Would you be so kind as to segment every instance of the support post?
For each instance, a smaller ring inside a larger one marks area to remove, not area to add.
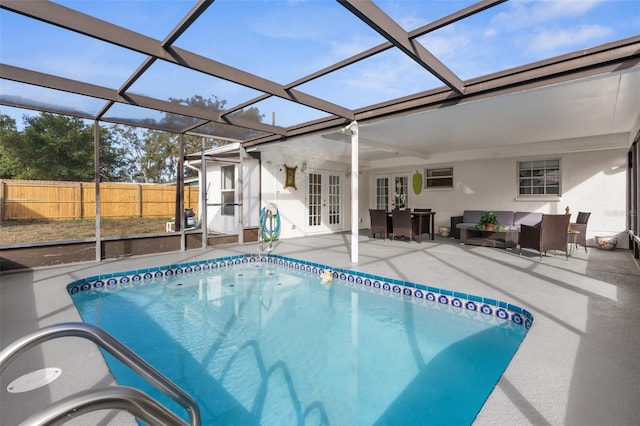
[[[0,222],[5,220],[6,216],[6,183],[4,182],[0,182]]]
[[[243,206],[244,202],[244,161],[245,151],[242,145],[240,145],[239,148],[238,181],[237,186],[237,198],[238,196],[237,205],[238,206],[237,213],[238,217],[237,221],[238,231],[238,243],[243,245],[244,241],[244,210]]]
[[[94,171],[95,193],[95,221],[96,261],[101,263],[102,257],[101,234],[101,211],[100,188],[100,129],[98,120],[94,120]]]
[[[137,186],[137,201],[138,199],[137,206],[137,214],[138,218],[142,218],[143,216],[143,195],[142,184],[138,183]]]
[[[176,202],[175,223],[176,231],[180,230],[181,251],[185,251],[186,249],[185,222],[184,211],[184,139],[184,134],[179,134],[179,149],[178,166],[176,184]]]
[[[351,247],[351,259],[352,263],[358,263],[359,259],[359,198],[358,189],[359,167],[359,144],[358,125],[355,119],[346,129],[351,132],[351,232],[352,236]]]
[[[82,182],[78,182],[76,186],[76,209],[75,218],[78,219],[83,219],[83,211],[82,206],[83,202],[82,195],[83,190],[82,189]]]
[[[200,182],[200,190],[201,198],[199,202],[199,209],[201,222],[202,240],[202,248],[207,248],[208,244],[208,239],[207,198],[207,166],[205,152],[205,138],[202,138],[201,145],[201,159]]]

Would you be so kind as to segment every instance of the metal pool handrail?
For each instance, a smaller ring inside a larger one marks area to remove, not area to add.
[[[184,426],[189,426],[186,422],[148,395],[134,388],[123,386],[111,386],[111,387],[88,391],[59,400],[41,411],[30,416],[22,422],[20,426],[44,425],[48,426],[64,424],[71,419],[93,411],[108,409],[120,409],[128,412],[148,424]]]
[[[61,337],[79,337],[88,339],[104,349],[143,378],[184,407],[188,411],[192,426],[201,426],[199,407],[193,398],[127,347],[104,330],[90,324],[74,322],[56,324],[40,329],[17,340],[9,345],[0,352],[0,376],[4,371],[9,363],[22,353],[35,346],[44,342]]]

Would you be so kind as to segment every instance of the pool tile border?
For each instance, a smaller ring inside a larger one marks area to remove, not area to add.
[[[472,313],[478,313],[504,321],[509,321],[514,325],[524,327],[527,331],[533,324],[533,314],[516,305],[490,298],[399,280],[342,268],[334,268],[328,265],[306,261],[270,253],[268,254],[243,254],[137,270],[92,276],[75,281],[67,285],[66,289],[72,297],[76,294],[91,290],[100,291],[151,283],[157,280],[176,276],[197,274],[238,265],[263,264],[273,264],[311,274],[320,277],[327,270],[331,271],[333,277],[338,283],[382,294],[409,298],[415,301],[421,301],[462,310]]]

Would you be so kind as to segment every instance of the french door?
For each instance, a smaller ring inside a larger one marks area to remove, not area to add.
[[[339,231],[343,229],[342,209],[343,187],[343,176],[335,172],[323,171],[310,171],[307,175],[307,205],[308,211],[307,232]]]
[[[408,173],[403,175],[384,175],[376,176],[375,181],[375,201],[376,209],[383,209],[389,211],[397,208],[402,209],[409,207],[409,177]]]

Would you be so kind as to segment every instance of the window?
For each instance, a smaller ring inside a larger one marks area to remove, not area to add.
[[[424,187],[425,189],[432,188],[453,188],[453,167],[449,167],[447,168],[425,169],[425,176]]]
[[[523,196],[532,195],[560,195],[560,159],[552,159],[550,160],[526,161],[518,162],[519,184],[519,195]]]
[[[222,180],[221,185],[221,198],[222,206],[221,215],[233,216],[235,211],[235,165],[221,167],[221,175]]]

